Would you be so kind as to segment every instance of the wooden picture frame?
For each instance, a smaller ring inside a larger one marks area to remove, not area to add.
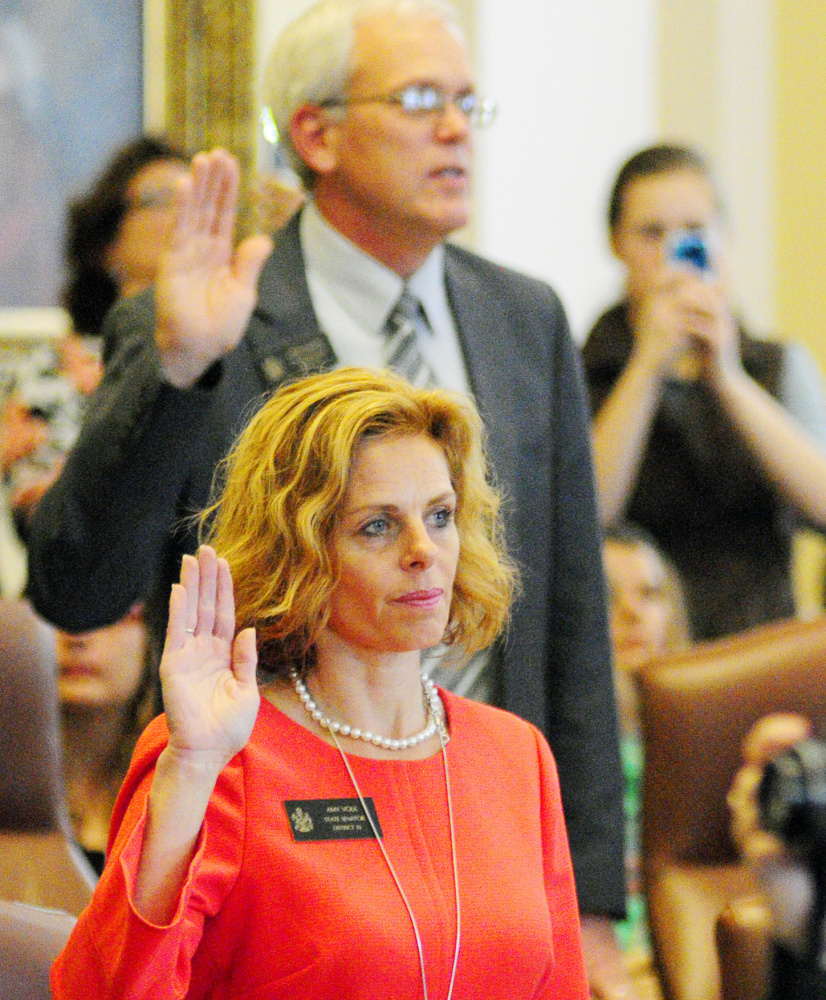
[[[256,168],[258,114],[255,82],[256,0],[164,0],[147,0],[147,24],[156,25],[156,17],[162,20],[162,41],[157,37],[146,47],[148,64],[157,58],[157,50],[161,46],[165,54],[163,95],[146,90],[153,108],[163,108],[166,131],[177,144],[191,153],[220,146],[232,152],[241,163],[242,185],[239,228],[243,232],[250,227],[248,190]]]

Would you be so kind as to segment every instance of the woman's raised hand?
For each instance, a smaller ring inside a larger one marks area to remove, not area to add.
[[[234,638],[235,614],[232,582],[227,561],[219,558],[210,546],[201,546],[196,557],[184,555],[180,584],[173,584],[166,640],[160,668],[164,702],[170,733],[169,750],[177,756],[213,766],[216,774],[247,744],[256,719],[260,700],[256,679],[257,658],[254,629],[245,629]]]

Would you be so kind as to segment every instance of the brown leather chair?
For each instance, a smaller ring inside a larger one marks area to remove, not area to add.
[[[79,914],[88,902],[96,881],[96,875],[75,843],[65,804],[53,631],[21,600],[0,599],[0,899],[13,900]]]
[[[656,960],[666,1000],[720,1000],[721,980],[716,946],[717,920],[729,902],[760,894],[751,874],[740,861],[730,837],[726,795],[740,762],[743,737],[757,719],[772,711],[798,711],[822,724],[826,718],[826,616],[807,622],[795,620],[771,625],[669,656],[645,668],[638,677],[645,760],[642,811],[643,875]],[[738,938],[753,962],[765,961],[767,933],[765,924],[747,946]],[[732,925],[720,929],[722,944],[731,939]],[[729,982],[737,976],[727,966]],[[759,980],[765,970],[752,970]]]
[[[49,969],[74,927],[76,918],[64,912],[36,907],[24,903],[0,900],[0,996],[5,1000],[49,1000],[51,993],[49,987]]]
[[[717,952],[720,964],[721,1000],[761,1000],[765,995],[767,983],[767,972],[769,965],[771,914],[763,898],[746,896],[728,902],[719,915],[716,926]]]

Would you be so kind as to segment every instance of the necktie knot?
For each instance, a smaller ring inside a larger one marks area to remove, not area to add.
[[[393,309],[388,320],[388,324],[397,316],[397,322],[406,321],[414,323],[423,315],[423,312],[420,300],[406,287],[402,292]]]
[[[434,387],[437,382],[422,352],[419,340],[420,332],[427,332],[427,321],[420,300],[405,287],[387,319],[384,331],[385,338],[384,365],[414,385],[421,387]]]

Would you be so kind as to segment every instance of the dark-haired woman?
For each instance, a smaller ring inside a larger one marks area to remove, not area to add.
[[[63,302],[71,318],[73,332],[86,335],[98,335],[106,313],[118,298],[134,295],[154,283],[160,256],[169,238],[175,185],[188,171],[188,159],[162,137],[142,136],[118,150],[87,193],[69,205],[66,244],[66,261],[69,273],[63,294]]]
[[[57,631],[55,643],[58,695],[60,699],[65,782],[68,804],[76,838],[98,875],[102,871],[109,825],[117,794],[127,771],[138,737],[155,714],[157,669],[157,651],[153,650],[141,607],[136,605],[123,619],[109,626],[79,635]]]
[[[25,541],[29,520],[40,499],[59,473],[64,458],[77,436],[86,402],[102,375],[100,333],[104,316],[119,298],[134,295],[153,284],[161,257],[170,235],[173,197],[177,181],[188,172],[188,164],[183,154],[161,138],[143,136],[118,150],[86,195],[69,205],[65,254],[69,277],[63,291],[63,303],[70,317],[70,330],[54,344],[37,348],[20,364],[1,416],[6,433],[21,443],[14,461],[2,466],[5,498],[19,536]],[[6,591],[10,596],[22,588],[24,571]],[[13,549],[4,558],[20,557]]]

